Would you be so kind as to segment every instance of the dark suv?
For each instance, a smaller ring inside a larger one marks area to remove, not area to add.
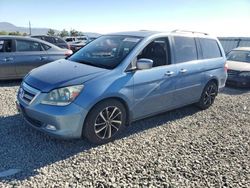
[[[54,36],[40,35],[35,35],[37,36],[32,36],[33,38],[37,38],[48,42],[53,44],[61,48],[70,49],[69,46],[66,41],[65,41],[59,37]]]

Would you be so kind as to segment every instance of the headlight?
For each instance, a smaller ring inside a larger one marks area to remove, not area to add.
[[[238,75],[240,76],[245,77],[250,77],[250,71],[248,72],[242,72]]]
[[[83,88],[83,85],[74,85],[76,86],[72,86],[61,88],[55,89],[48,93],[45,97],[41,102],[43,104],[53,105],[60,106],[64,106],[69,104],[73,101],[75,100],[75,99],[80,93]]]

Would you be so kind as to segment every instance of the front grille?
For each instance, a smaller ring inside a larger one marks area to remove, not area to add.
[[[25,83],[23,83],[20,88],[19,91],[19,95],[20,99],[26,103],[27,104],[28,104],[32,103],[35,98],[40,92],[40,91],[30,86]]]
[[[24,94],[23,92],[23,100],[27,102],[28,103],[30,103],[32,101],[35,96],[35,95],[29,92],[24,89],[23,90]]]
[[[233,77],[237,76],[240,72],[240,71],[233,70],[229,70],[227,71],[228,77]]]

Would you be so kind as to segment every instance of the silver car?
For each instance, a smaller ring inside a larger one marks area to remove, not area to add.
[[[0,36],[0,80],[16,79],[23,78],[28,72],[37,67],[59,59],[63,59],[68,56],[72,54],[72,51],[67,49],[62,49],[50,43],[41,40],[28,37],[12,36]]]

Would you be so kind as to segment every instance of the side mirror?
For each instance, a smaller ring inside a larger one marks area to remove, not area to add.
[[[142,70],[147,69],[151,69],[153,65],[153,60],[144,58],[142,58],[138,60],[137,61],[136,65],[137,63],[137,69]]]

